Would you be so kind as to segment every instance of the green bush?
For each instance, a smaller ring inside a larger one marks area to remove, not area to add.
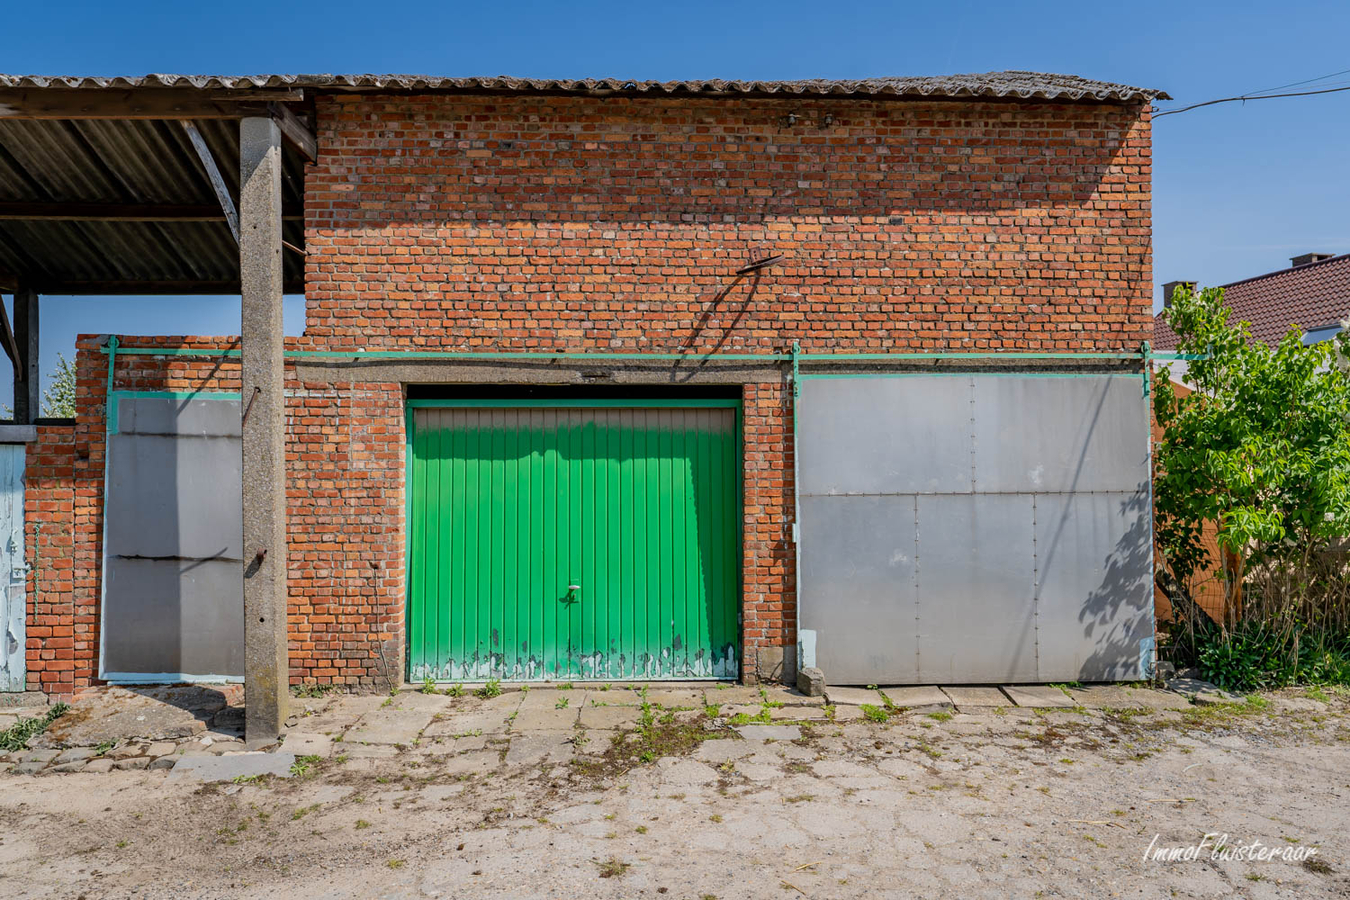
[[[1331,684],[1350,685],[1350,636],[1333,634],[1327,631],[1277,629],[1261,621],[1245,620],[1224,629],[1213,625],[1196,629],[1179,655],[1194,661],[1204,678],[1227,690],[1241,692],[1276,688],[1294,684]]]

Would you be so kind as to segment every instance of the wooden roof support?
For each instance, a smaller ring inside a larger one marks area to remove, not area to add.
[[[216,91],[192,89],[45,89],[0,89],[0,119],[238,119],[247,115],[269,115],[269,103],[297,102],[303,100],[303,90],[262,90]]]
[[[187,134],[196,152],[215,193],[230,229],[237,243],[240,239],[239,218],[235,205],[217,165],[204,139],[195,124],[190,121],[184,120],[179,122]]]
[[[312,132],[294,112],[280,103],[270,103],[268,107],[273,119],[277,122],[283,141],[295,149],[309,162],[316,162],[318,154],[317,141]]]
[[[217,204],[164,204],[0,201],[0,220],[39,221],[121,221],[144,222],[216,222],[226,218],[223,209]],[[282,215],[285,220],[303,220],[303,213],[291,211]]]
[[[9,316],[4,304],[0,301],[0,342],[6,355],[11,361],[14,372],[14,377],[16,382],[21,379],[21,373],[22,359],[10,322]]]

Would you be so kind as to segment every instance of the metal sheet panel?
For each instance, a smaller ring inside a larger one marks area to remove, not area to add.
[[[105,629],[103,651],[107,678],[118,681],[118,674],[134,676],[130,680],[140,680],[147,675],[241,676],[243,672],[243,603],[241,571],[239,561],[203,560],[161,560],[116,558],[108,560],[104,617],[113,627]]]
[[[0,588],[3,592],[0,596],[0,625],[3,629],[3,644],[0,648],[0,691],[23,691],[26,687],[26,591],[27,569],[24,528],[24,477],[26,446],[22,444],[0,445]]]
[[[413,679],[470,680],[729,678],[737,677],[738,541],[735,415],[734,408],[544,408],[542,407],[415,408],[412,422],[409,553],[409,670]]]
[[[109,496],[106,552],[114,556],[242,559],[241,451],[238,402],[198,402],[198,405],[219,405],[234,413],[235,435],[222,437],[176,436],[161,434],[115,434],[109,437]]]
[[[1040,654],[1038,674],[1041,681],[1091,681],[1143,679],[1154,634],[1152,581],[1153,555],[1147,491],[1132,493],[1053,495],[1036,497],[1036,544]]]
[[[982,492],[1032,492],[1133,491],[1148,480],[1148,441],[1142,429],[1150,419],[1139,376],[1053,377],[985,377],[974,378],[975,490]]]
[[[1037,680],[1037,644],[1032,535],[1033,505],[1030,496],[1002,495],[918,496],[919,613],[918,618],[918,683],[1012,682]]]
[[[138,681],[200,677],[238,677],[243,675],[243,634],[240,405],[236,394],[142,394],[114,393],[108,448],[105,514],[101,673],[110,680]]]
[[[810,378],[801,382],[798,420],[803,426],[798,437],[798,490],[804,495],[954,492],[971,491],[971,428],[926,427],[937,416],[948,422],[970,419],[972,401],[970,379],[959,377],[873,377]]]
[[[121,434],[164,435],[175,437],[198,436],[240,437],[240,403],[231,394],[227,398],[205,400],[201,394],[183,394],[172,396],[122,396],[117,399],[117,414],[111,430]]]
[[[801,609],[800,628],[817,631],[815,662],[837,683],[898,683],[914,682],[919,678],[916,625],[918,615],[916,497],[910,496],[802,497],[802,543],[812,551],[803,555],[799,582],[803,594],[812,600]]]
[[[814,637],[816,662],[835,683],[974,683],[1143,677],[1152,645],[1151,522],[1148,500],[1148,412],[1139,377],[1051,373],[806,378],[801,383],[797,433],[799,481],[799,624]],[[917,508],[916,587],[903,583],[910,573],[895,560],[898,509]],[[912,599],[918,614],[909,620],[897,612]]]

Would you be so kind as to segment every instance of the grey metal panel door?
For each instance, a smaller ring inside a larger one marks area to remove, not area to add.
[[[24,470],[26,446],[22,444],[0,444],[0,548],[0,582],[3,586],[3,645],[0,649],[0,691],[24,691],[26,684],[26,590],[27,566],[24,542]]]
[[[799,626],[827,680],[836,683],[970,683],[1143,678],[1152,647],[1151,518],[1148,490],[1148,407],[1138,375],[966,374],[926,376],[804,377],[798,401]]]
[[[101,658],[101,677],[120,683],[239,678],[243,676],[243,628],[240,403],[234,394],[149,394],[114,392],[110,417],[106,490]]]

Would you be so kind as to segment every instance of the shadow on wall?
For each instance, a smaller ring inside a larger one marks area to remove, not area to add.
[[[1145,483],[1134,495],[1119,503],[1119,516],[1130,524],[1104,561],[1101,583],[1088,595],[1079,614],[1084,636],[1097,648],[1083,661],[1083,671],[1095,680],[1127,680],[1147,677],[1154,647],[1152,574],[1153,560],[1153,538],[1148,487]]]

